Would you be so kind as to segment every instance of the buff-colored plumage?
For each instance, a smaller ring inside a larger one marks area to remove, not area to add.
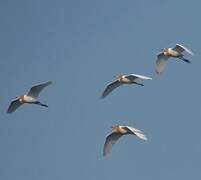
[[[191,55],[194,55],[192,51],[182,45],[178,44],[176,44],[176,46],[172,48],[165,48],[157,55],[156,66],[156,73],[158,73],[158,74],[162,72],[163,72],[164,69],[167,62],[170,57],[179,59],[184,61],[185,62],[190,63],[190,61],[189,60],[184,58],[184,56],[183,52],[186,52]]]
[[[112,132],[107,136],[104,144],[103,155],[106,156],[111,150],[113,146],[121,136],[129,134],[134,135],[135,135],[139,138],[146,141],[147,139],[147,138],[142,132],[142,131],[132,127],[128,126],[125,126],[116,125],[112,126]]]
[[[52,83],[53,82],[49,81],[45,83],[44,83],[34,86],[29,90],[28,94],[26,94],[22,96],[18,96],[13,100],[9,106],[8,111],[7,109],[7,113],[11,113],[13,112],[23,104],[26,103],[33,104],[37,104],[43,106],[48,107],[46,104],[42,104],[42,103],[38,101],[38,97],[41,91],[46,87]]]
[[[153,78],[145,76],[136,74],[130,74],[128,75],[119,75],[115,76],[115,80],[107,85],[103,93],[102,94],[102,98],[104,98],[109,94],[115,89],[120,86],[124,84],[135,84],[139,85],[144,86],[143,84],[136,82],[137,79],[146,80],[150,80]]]

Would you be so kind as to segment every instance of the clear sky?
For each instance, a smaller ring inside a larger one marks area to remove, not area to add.
[[[201,85],[201,75],[200,34],[201,30],[200,19],[201,0],[171,0],[167,1],[161,0],[56,0],[0,0],[0,80],[1,84],[0,129],[0,180],[73,180],[82,179],[89,180],[136,179],[140,180],[201,179],[201,130],[201,103],[200,99]],[[162,48],[174,46],[178,42],[188,47],[195,53],[194,57],[187,56],[191,60],[192,64],[174,61],[169,61],[163,74],[159,76],[155,73],[155,61],[157,52]],[[45,89],[40,96],[42,102],[48,104],[49,108],[32,105],[25,105],[21,107],[13,114],[7,114],[6,111],[10,102],[15,96],[26,93],[31,86],[49,80],[53,81],[53,84]],[[148,136],[148,142],[143,142],[133,136],[121,137],[108,156],[103,157],[102,152],[105,138],[113,124],[129,125],[140,129]],[[151,76],[154,80],[143,82],[146,86],[125,86],[116,90],[105,99],[101,101],[100,96],[107,83],[111,81],[115,75],[120,73],[134,73]]]

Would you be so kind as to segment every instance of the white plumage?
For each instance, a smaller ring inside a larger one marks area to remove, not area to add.
[[[119,75],[115,76],[115,81],[112,82],[107,85],[102,95],[102,98],[104,98],[116,88],[124,84],[135,84],[139,85],[144,86],[143,84],[136,82],[137,79],[146,80],[150,80],[153,78],[145,76],[136,74],[130,74],[128,75]]]
[[[147,138],[142,132],[142,131],[132,127],[128,126],[125,126],[115,125],[113,126],[112,127],[112,133],[111,133],[107,136],[104,144],[103,155],[106,156],[111,150],[113,146],[122,135],[126,135],[128,134],[135,135],[139,138],[146,141],[147,139]]]
[[[184,61],[185,62],[190,63],[190,61],[189,60],[184,58],[184,54],[182,54],[185,50],[188,54],[193,55],[194,55],[192,51],[182,45],[178,44],[176,44],[176,46],[172,48],[165,48],[157,55],[156,66],[156,73],[161,73],[164,69],[167,62],[170,57],[176,58]]]
[[[49,81],[45,83],[44,83],[34,86],[29,90],[28,94],[22,95],[23,96],[18,96],[13,100],[9,106],[8,110],[7,111],[8,113],[12,113],[13,112],[23,104],[26,103],[33,104],[37,104],[45,107],[49,107],[45,104],[42,104],[39,100],[38,102],[38,97],[41,91],[46,87],[52,83],[53,82]]]

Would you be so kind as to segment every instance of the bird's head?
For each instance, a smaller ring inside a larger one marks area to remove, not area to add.
[[[23,96],[17,96],[16,95],[15,100],[19,100],[21,103],[23,99]]]
[[[116,129],[117,127],[118,129],[119,125],[112,125],[111,128],[114,132]]]
[[[113,77],[117,80],[121,80],[123,76],[122,74],[118,74],[120,75],[116,75]]]
[[[164,52],[163,53],[168,51],[168,48],[164,48],[160,50],[162,51],[160,52]]]

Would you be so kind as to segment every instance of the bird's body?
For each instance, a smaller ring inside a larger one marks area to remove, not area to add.
[[[165,48],[164,47],[163,52],[165,56],[174,57],[178,57],[182,55],[181,53],[177,52],[178,51],[171,49],[173,48]]]
[[[28,93],[28,94],[23,95],[19,96],[16,97],[11,103],[7,111],[8,113],[12,113],[13,112],[20,106],[25,103],[31,104],[35,104],[40,105],[45,107],[49,107],[45,104],[43,104],[39,101],[38,100],[39,93],[47,86],[51,84],[51,81],[48,81],[48,82],[37,85],[32,87]]]
[[[37,102],[37,99],[33,97],[27,95],[23,95],[22,97],[21,95],[22,99],[21,101],[24,103],[33,103]],[[21,98],[20,97],[20,99],[21,99]]]
[[[153,79],[151,78],[146,76],[135,74],[131,74],[127,75],[119,75],[115,76],[115,81],[112,81],[114,82],[108,84],[102,95],[102,98],[104,98],[111,92],[116,88],[124,84],[135,84],[139,85],[144,86],[144,85],[135,81],[138,79],[149,80]]]
[[[125,75],[117,75],[116,77],[116,81],[117,80],[122,83],[126,84],[130,84],[134,82],[132,81],[131,77],[130,79]]]
[[[135,128],[129,126],[125,126],[115,125],[113,126],[112,127],[112,133],[110,133],[106,138],[106,142],[105,140],[103,154],[104,156],[108,154],[111,151],[112,147],[121,136],[131,134],[131,135],[135,135],[139,138],[146,141],[147,140],[146,136],[142,133],[143,132]]]
[[[184,60],[182,61],[189,63],[191,62],[189,60],[184,58],[184,56],[183,52],[185,51],[191,55],[193,55],[192,51],[191,51],[187,48],[179,44],[176,44],[176,46],[172,48],[166,48],[162,49],[162,51],[157,55],[156,66],[156,71],[157,73],[161,73],[164,69],[167,61],[170,57],[180,60]]]

